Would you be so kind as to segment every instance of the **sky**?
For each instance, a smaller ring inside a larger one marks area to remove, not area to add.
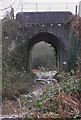
[[[29,0],[30,2],[79,2],[81,0]],[[28,1],[28,0],[24,0],[24,1]]]
[[[15,13],[16,16],[16,12],[17,13],[22,11],[23,12],[28,12],[35,11],[33,12],[46,11],[69,11],[73,13],[74,15],[75,13],[75,6],[78,5],[79,5],[80,0],[0,0],[0,17],[3,17],[6,13],[10,11],[10,6],[11,4],[14,9]]]

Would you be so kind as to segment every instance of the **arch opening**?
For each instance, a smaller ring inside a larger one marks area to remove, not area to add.
[[[62,48],[60,40],[55,36],[52,34],[44,32],[42,32],[34,36],[30,39],[29,40],[27,44],[28,44],[27,51],[28,51],[27,54],[27,71],[31,71],[32,67],[33,67],[35,66],[31,65],[35,63],[31,61],[33,61],[32,57],[33,58],[32,54],[33,54],[32,50],[33,51],[35,49],[37,48],[35,48],[36,46],[37,45],[41,43],[44,44],[44,43],[49,45],[50,46],[51,46],[54,51],[53,50],[54,58],[55,59],[51,58],[55,61],[52,61],[56,63],[54,64],[53,68],[58,70],[62,67],[59,66],[62,64],[59,64],[63,62],[61,61],[63,60],[59,59],[63,57],[62,52]],[[35,50],[34,53],[35,51],[38,53],[38,50],[40,51],[38,47],[38,49],[37,51]],[[42,53],[39,53],[39,57],[41,54]],[[49,57],[51,56],[49,54],[48,57],[50,59]],[[41,65],[38,65],[34,67],[40,66]],[[44,53],[43,49],[45,48],[42,49],[43,53]],[[48,51],[49,50],[45,51],[48,52]],[[37,59],[39,59],[38,57]],[[52,52],[51,53],[52,55]]]
[[[57,68],[57,61],[56,57],[57,59],[56,54],[57,56],[56,52],[56,48],[52,46],[51,45],[51,44],[46,43],[43,41],[38,43],[32,48],[31,55],[31,62],[30,60],[31,64],[31,69],[33,70],[37,69],[41,69],[42,67],[42,69],[47,71],[52,70],[56,70]]]

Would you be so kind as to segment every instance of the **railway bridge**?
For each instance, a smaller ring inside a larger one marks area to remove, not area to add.
[[[56,60],[57,60],[56,64],[57,68],[59,71],[66,70],[68,69],[69,62],[70,46],[70,26],[67,26],[66,24],[69,18],[70,19],[72,15],[72,13],[70,12],[19,12],[21,13],[17,13],[16,18],[16,19],[20,24],[22,28],[23,32],[23,36],[26,41],[27,51],[27,61],[26,59],[27,70],[30,71],[31,65],[30,61],[31,53],[32,48],[38,43],[42,41],[46,41],[45,42],[50,44],[55,48],[56,52]]]

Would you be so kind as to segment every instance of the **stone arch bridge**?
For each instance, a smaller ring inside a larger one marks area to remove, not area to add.
[[[20,23],[22,28],[25,33],[26,34],[23,34],[24,39],[26,40],[27,50],[27,59],[26,63],[27,67],[27,70],[30,71],[30,65],[31,67],[30,63],[31,64],[30,62],[31,50],[35,44],[37,44],[39,42],[44,41],[52,45],[56,50],[57,67],[59,71],[66,70],[68,69],[69,63],[70,46],[70,26],[67,26],[66,24],[69,18],[70,19],[72,15],[72,13],[70,12],[21,12],[16,15],[16,20]]]

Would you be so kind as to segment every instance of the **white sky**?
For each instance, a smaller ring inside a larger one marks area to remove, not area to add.
[[[2,9],[9,7],[11,4],[14,9],[16,15],[17,12],[21,12],[21,11],[25,12],[29,11],[27,12],[31,11],[35,11],[33,12],[40,11],[70,11],[75,14],[75,6],[78,5],[79,5],[79,3],[81,0],[0,0],[0,17],[1,19],[1,15],[2,16],[8,11],[10,11],[10,8],[6,9],[2,11],[1,10]]]
[[[24,1],[28,2],[26,1],[33,2],[79,2],[81,0],[22,0]]]

